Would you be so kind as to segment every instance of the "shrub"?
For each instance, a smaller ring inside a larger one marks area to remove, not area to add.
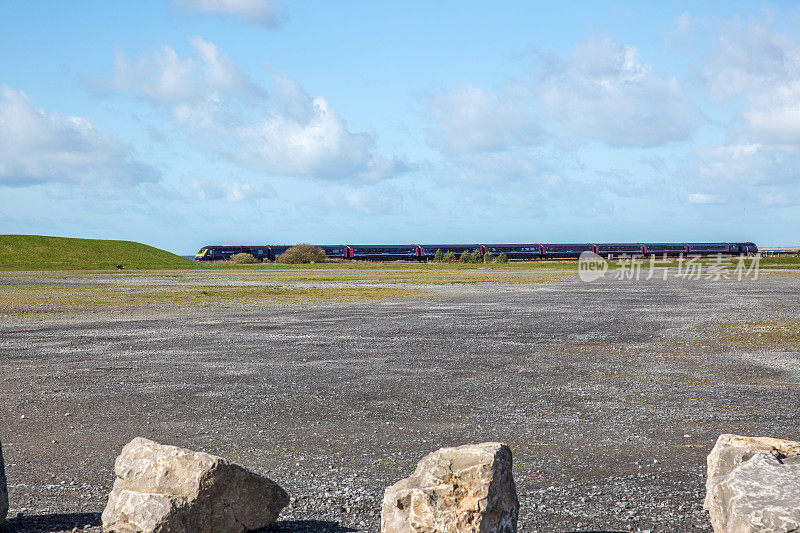
[[[238,253],[231,256],[230,259],[233,263],[240,264],[253,264],[259,262],[254,256],[248,253]]]
[[[308,244],[299,244],[289,248],[275,260],[280,263],[294,264],[317,262],[325,262],[325,252],[319,247]]]
[[[504,253],[500,253],[502,254],[499,254],[496,260],[497,263],[506,263],[508,262],[508,258],[506,254]]]
[[[483,257],[483,262],[486,263],[490,263],[494,261],[494,258],[491,253],[487,252]]]
[[[460,263],[467,263],[471,262],[472,256],[470,252],[465,250],[461,255],[459,259]]]
[[[449,252],[445,253],[442,260],[449,263],[456,262],[456,257],[454,253],[452,252]]]
[[[475,250],[471,255],[470,259],[470,263],[474,263],[476,264],[480,262],[482,257],[480,252],[479,250]]]
[[[444,259],[444,254],[441,249],[437,249],[433,259],[434,262],[442,262]]]

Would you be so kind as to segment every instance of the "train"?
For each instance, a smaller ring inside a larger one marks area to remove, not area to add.
[[[388,245],[318,245],[329,259],[379,261],[413,261],[424,262],[432,260],[438,250],[459,256],[464,252],[497,255],[504,254],[511,260],[577,259],[583,252],[592,252],[603,257],[642,255],[672,256],[689,255],[750,255],[758,253],[758,247],[752,242],[682,243],[599,243],[559,244],[540,243],[518,244],[426,244]],[[287,245],[226,246],[215,245],[202,247],[195,256],[195,261],[206,261],[225,260],[238,253],[247,253],[260,260],[274,261],[291,246]]]

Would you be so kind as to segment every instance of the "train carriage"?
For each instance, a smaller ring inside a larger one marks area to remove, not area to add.
[[[226,246],[212,245],[202,247],[195,256],[195,261],[203,261],[226,260],[236,254],[243,253],[247,253],[258,259],[270,259],[270,246],[248,246],[244,245],[236,246]]]
[[[530,260],[541,258],[541,244],[488,244],[482,245],[482,253],[491,253],[494,257],[504,253],[509,259]]]
[[[594,245],[589,243],[585,244],[545,244],[541,245],[541,255],[545,258],[559,259],[574,258],[578,258],[580,254],[587,251],[591,252],[595,251]]]
[[[685,243],[644,243],[644,254],[659,255],[676,256],[688,253],[688,245]]]
[[[687,243],[689,254],[700,255],[705,255],[726,254],[730,253],[730,243]]]
[[[343,245],[319,245],[318,247],[322,249],[325,253],[326,257],[330,258],[339,259],[346,259],[352,257],[349,252],[349,246]]]
[[[643,244],[639,243],[596,243],[594,252],[601,256],[620,255],[636,255],[645,253],[645,248]]]
[[[754,243],[750,242],[741,242],[737,243],[730,243],[731,250],[730,250],[732,254],[755,254],[759,252],[758,247]]]
[[[349,245],[350,255],[351,259],[380,261],[417,260],[420,258],[419,245]]]
[[[422,250],[422,257],[429,260],[433,259],[437,251],[441,250],[443,254],[452,253],[457,257],[466,252],[472,253],[477,251],[482,254],[481,249],[481,245],[475,244],[457,244],[453,245],[449,244],[427,244],[419,246]]]

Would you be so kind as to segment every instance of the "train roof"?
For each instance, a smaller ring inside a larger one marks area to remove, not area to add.
[[[413,248],[418,245],[412,244],[397,244],[393,245],[377,244],[373,244],[371,245],[347,245],[354,249],[371,248],[397,249]]]
[[[479,244],[471,243],[465,244],[425,244],[419,245],[425,248],[433,248],[437,247],[444,248],[452,248],[471,247],[476,248],[480,246]]]
[[[492,247],[521,247],[540,246],[541,243],[502,243],[498,244],[497,242],[492,244],[483,244],[483,246]]]
[[[239,244],[237,245],[210,245],[202,246],[201,249],[209,249],[230,248],[266,248],[270,245],[243,245]]]

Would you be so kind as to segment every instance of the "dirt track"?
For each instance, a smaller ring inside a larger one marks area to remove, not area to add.
[[[775,272],[749,282],[668,280],[436,287],[434,296],[407,300],[272,306],[235,303],[222,308],[151,308],[2,317],[0,329],[0,427],[11,501],[9,531],[99,529],[99,516],[113,480],[113,461],[122,446],[135,435],[223,455],[276,480],[294,496],[276,530],[379,530],[380,503],[384,487],[410,474],[419,458],[438,447],[491,440],[510,443],[521,506],[520,531],[699,531],[710,530],[702,505],[706,456],[718,435],[728,432],[800,439],[800,358],[798,352],[800,275]],[[746,340],[758,331],[767,331],[756,344]]]

